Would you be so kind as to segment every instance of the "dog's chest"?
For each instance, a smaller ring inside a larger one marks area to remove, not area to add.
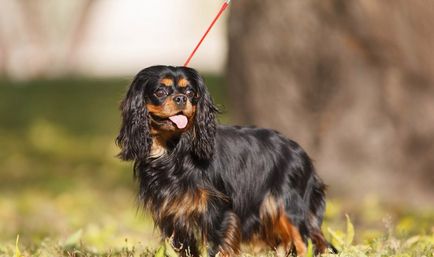
[[[207,205],[208,195],[207,191],[200,189],[194,190],[186,190],[185,192],[181,192],[174,196],[165,198],[161,203],[159,203],[157,208],[154,208],[153,213],[154,218],[157,222],[169,219],[172,219],[174,223],[181,220],[186,222],[191,223],[192,226],[199,221],[198,219],[205,213],[207,209]]]

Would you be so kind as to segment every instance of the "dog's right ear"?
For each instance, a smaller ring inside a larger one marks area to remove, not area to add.
[[[117,156],[123,160],[139,160],[147,158],[149,155],[152,143],[152,139],[150,135],[149,120],[149,115],[145,105],[144,90],[147,82],[148,82],[146,77],[139,73],[134,79],[128,91],[126,96],[123,100],[120,107],[122,114],[122,123],[120,132],[116,139],[116,144],[121,148],[121,152]]]

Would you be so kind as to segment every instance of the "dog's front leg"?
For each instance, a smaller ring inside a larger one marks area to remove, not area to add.
[[[176,230],[167,240],[171,248],[176,252],[182,257],[199,257],[200,255],[197,245],[197,241],[194,235],[189,233],[187,233],[181,230]]]
[[[231,257],[240,255],[241,235],[241,227],[239,218],[234,212],[230,211],[226,211],[222,220],[220,227],[216,232],[213,242],[213,247],[210,249],[209,254],[210,256],[223,257]]]

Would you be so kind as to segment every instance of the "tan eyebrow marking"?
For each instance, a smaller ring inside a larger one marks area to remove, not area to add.
[[[178,85],[180,87],[184,87],[188,86],[189,82],[187,79],[183,78],[181,78],[180,80],[179,78]]]
[[[172,86],[174,83],[173,79],[169,78],[165,78],[161,79],[160,83],[166,86]]]

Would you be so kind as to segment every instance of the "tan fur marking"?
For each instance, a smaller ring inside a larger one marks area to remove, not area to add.
[[[206,211],[207,205],[208,194],[206,190],[200,189],[194,192],[187,192],[177,198],[176,198],[171,201],[164,201],[159,210],[159,214],[158,215],[160,219],[169,216],[173,216],[177,219],[183,217],[188,217],[192,215],[197,215]]]
[[[286,217],[287,216],[283,213],[280,213],[279,215],[277,224],[276,229],[281,238],[283,244],[285,245],[289,245],[293,239],[292,237],[292,235],[293,237],[291,228],[292,226],[291,224]]]
[[[164,78],[160,80],[160,83],[166,86],[173,86],[174,82],[173,79],[169,78]]]
[[[278,221],[279,215],[279,209],[277,204],[275,200],[271,195],[267,195],[263,201],[260,210],[260,217],[262,226],[261,230],[262,238],[269,246],[273,248],[277,246],[277,242],[279,241],[278,235],[276,233],[276,225]]]
[[[165,101],[162,105],[158,105],[148,104],[146,106],[149,112],[155,115],[162,117],[168,117],[174,114],[180,110],[178,108],[172,100],[168,98]]]
[[[261,232],[263,240],[271,247],[275,249],[283,248],[288,253],[292,244],[296,249],[298,256],[305,256],[307,249],[300,234],[298,229],[291,223],[285,213],[283,206],[276,201],[272,195],[267,195],[263,201],[260,211],[260,217],[262,225],[262,230]]]
[[[177,87],[185,87],[189,85],[189,81],[185,78],[180,78],[178,81],[177,85],[179,86]]]
[[[194,114],[196,110],[196,107],[189,102],[191,101],[188,101],[183,109],[180,109],[175,103],[172,99],[171,97],[168,97],[163,104],[159,105],[155,105],[150,103],[146,104],[146,109],[147,107],[148,111],[154,115],[161,117],[169,117],[173,115],[174,115],[180,111],[190,119]]]
[[[299,256],[305,256],[307,251],[307,248],[303,241],[298,229],[296,227],[289,223],[289,224],[291,231],[293,242],[294,245],[296,249],[298,257]]]

